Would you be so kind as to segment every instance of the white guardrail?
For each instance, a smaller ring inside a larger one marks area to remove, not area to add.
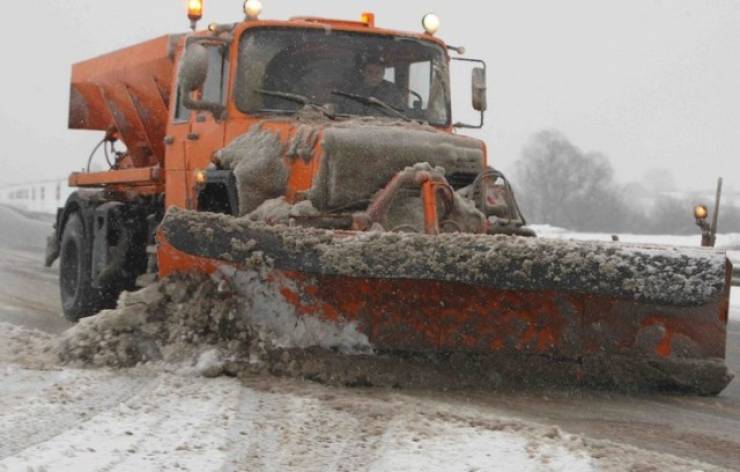
[[[35,213],[56,214],[57,208],[63,206],[72,190],[68,186],[66,177],[62,179],[50,180],[17,184],[0,184],[0,203],[17,208],[21,210]]]

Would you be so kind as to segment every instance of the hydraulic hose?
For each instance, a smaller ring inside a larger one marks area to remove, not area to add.
[[[96,152],[99,150],[100,146],[104,144],[107,140],[106,138],[103,138],[93,149],[91,153],[87,162],[86,170],[89,174],[92,161],[92,160]]]

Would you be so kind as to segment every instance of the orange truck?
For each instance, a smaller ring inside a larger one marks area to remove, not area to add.
[[[482,128],[486,103],[486,64],[462,57],[463,49],[450,46],[436,36],[439,18],[425,15],[421,32],[402,32],[377,27],[374,14],[366,13],[357,21],[302,17],[282,21],[260,20],[260,2],[247,0],[244,22],[210,25],[208,30],[162,37],[73,65],[68,127],[105,132],[101,142],[110,170],[71,173],[69,184],[78,189],[60,210],[48,245],[47,264],[60,260],[60,287],[65,317],[74,321],[115,303],[118,294],[153,274],[164,276],[188,270],[214,271],[226,265],[241,270],[256,251],[271,259],[271,273],[265,280],[281,303],[299,315],[354,325],[378,352],[482,356],[517,377],[529,371],[574,383],[634,385],[717,394],[733,379],[724,363],[731,266],[723,253],[713,250],[540,240],[526,225],[508,180],[490,165],[484,142],[457,133],[462,127]],[[454,123],[449,68],[454,61],[463,61],[470,71],[472,108],[481,114],[479,124]],[[202,2],[191,0],[189,14],[194,26],[202,14]]]

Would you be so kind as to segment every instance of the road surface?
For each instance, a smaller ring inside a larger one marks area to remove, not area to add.
[[[736,380],[718,397],[659,395],[634,396],[592,391],[553,391],[444,393],[435,391],[394,391],[329,388],[298,381],[259,378],[245,389],[233,389],[234,379],[190,379],[184,382],[176,376],[126,372],[61,370],[53,373],[0,366],[0,399],[17,399],[0,411],[0,470],[13,470],[38,458],[45,464],[69,464],[69,471],[82,464],[96,464],[91,470],[148,470],[147,465],[163,469],[177,463],[185,470],[213,470],[199,451],[216,444],[221,464],[248,464],[256,470],[270,470],[278,463],[283,470],[354,470],[362,464],[365,470],[403,469],[403,464],[413,463],[429,470],[452,470],[466,461],[457,454],[470,456],[481,448],[465,449],[471,444],[487,440],[475,418],[516,417],[538,424],[557,425],[565,433],[612,441],[734,470],[740,469],[740,381]],[[0,322],[59,334],[72,324],[62,321],[55,269],[42,268],[43,249],[52,222],[30,218],[0,205]],[[580,470],[583,451],[566,454],[544,438],[539,450],[555,448],[537,457],[541,464]],[[53,386],[63,404],[36,401],[27,409],[19,410],[26,420],[10,424],[19,398]],[[728,337],[727,364],[736,372],[740,372],[740,324],[732,321]],[[161,404],[153,399],[176,383],[177,397]],[[405,422],[425,424],[424,432],[413,432],[402,426]],[[193,429],[217,432],[195,440]],[[260,426],[259,433],[243,430],[245,422]],[[507,431],[494,425],[485,434]],[[151,410],[170,412],[152,418]],[[162,439],[176,433],[176,443]],[[283,450],[284,441],[290,442],[291,450]],[[444,415],[458,415],[450,423]],[[542,438],[535,426],[531,435]],[[141,421],[149,425],[140,432]],[[445,445],[458,445],[445,452]],[[650,460],[637,465],[652,466]]]

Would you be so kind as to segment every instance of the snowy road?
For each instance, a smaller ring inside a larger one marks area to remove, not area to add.
[[[202,471],[233,470],[256,471],[462,471],[624,470],[625,465],[636,470],[698,470],[714,469],[697,463],[571,435],[553,427],[547,427],[510,418],[501,409],[466,404],[457,400],[429,398],[381,390],[333,389],[314,384],[268,378],[246,379],[246,385],[232,379],[205,379],[132,371],[121,373],[67,369],[55,372],[31,371],[6,367],[0,374],[1,382],[15,387],[0,398],[0,471],[142,471],[179,470]]]
[[[60,300],[57,282],[58,277],[56,268],[48,269],[43,267],[43,260],[47,236],[51,231],[52,219],[34,219],[28,218],[4,206],[0,206],[0,293],[0,321],[58,333],[72,325],[59,317],[60,307]]]
[[[306,382],[259,376],[241,383],[232,379],[207,379],[146,370],[123,371],[62,369],[58,367],[36,368],[24,362],[22,353],[33,352],[34,345],[0,330],[0,470],[335,470],[429,470],[630,470],[712,470],[685,460],[694,460],[734,470],[740,462],[740,383],[735,380],[719,398],[654,395],[637,397],[599,392],[477,392],[453,393],[329,388]],[[55,271],[41,268],[43,247],[50,223],[31,220],[0,206],[0,324],[40,329],[54,336],[70,325],[60,319]],[[732,321],[728,344],[728,365],[740,373],[740,324]],[[599,442],[605,439],[630,446]],[[652,452],[637,451],[632,445]]]

